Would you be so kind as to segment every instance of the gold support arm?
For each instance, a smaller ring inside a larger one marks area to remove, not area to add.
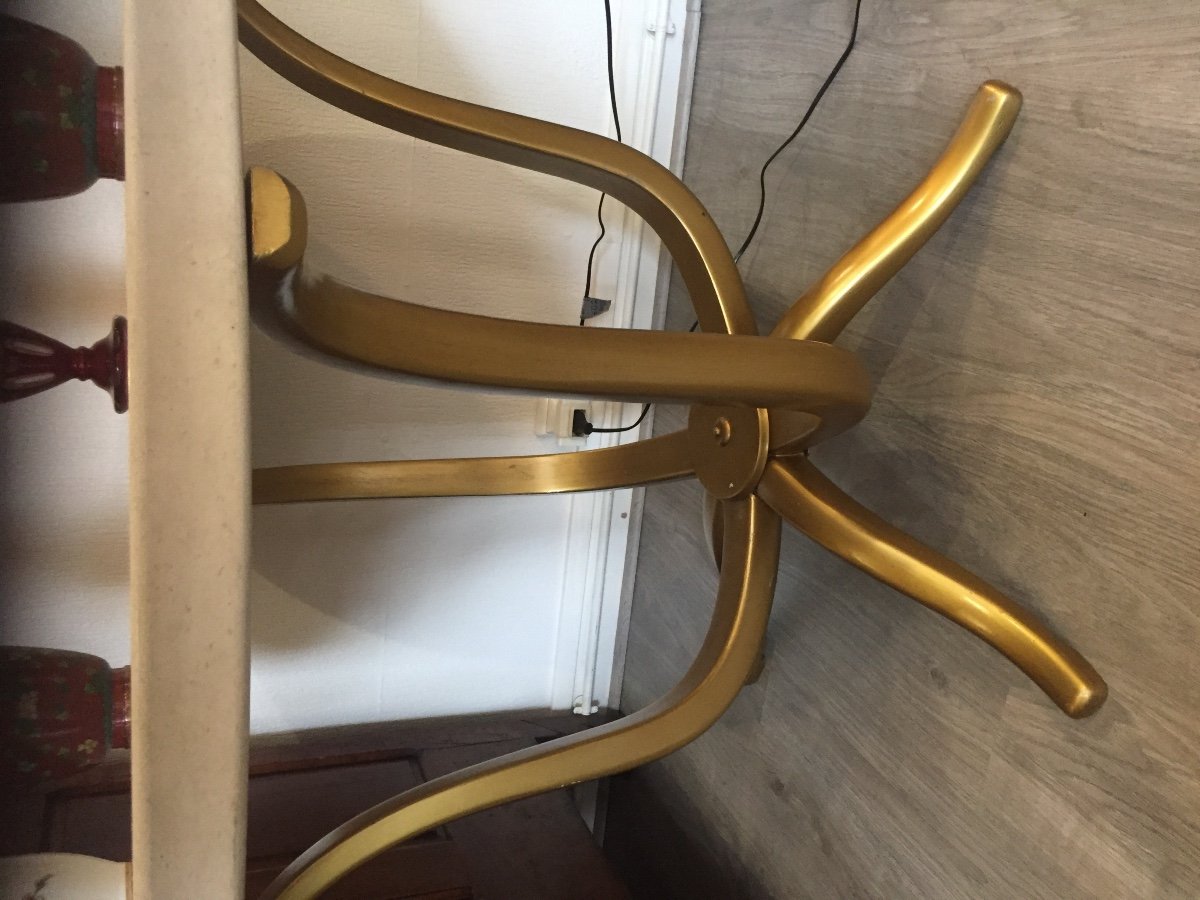
[[[261,894],[261,900],[311,900],[348,872],[397,843],[459,817],[537,793],[628,770],[671,753],[707,730],[735,698],[757,659],[758,648],[766,628],[775,585],[780,539],[780,519],[756,497],[726,504],[724,561],[715,608],[704,644],[686,675],[669,693],[651,705],[624,719],[437,778],[364,812],[325,837],[295,861]]]
[[[871,513],[821,474],[805,457],[769,461],[759,486],[759,494],[793,525],[827,549],[984,639],[1019,667],[1069,716],[1084,717],[1098,709],[1107,695],[1107,686],[1091,665],[1075,649],[1051,633],[1034,615],[971,573]],[[875,294],[917,252],[957,206],[1011,130],[1022,103],[1019,91],[996,80],[980,86],[960,127],[929,174],[905,201],[800,297],[770,333],[774,337],[832,341]],[[782,453],[813,443],[807,437]]]
[[[595,134],[460,101],[404,85],[347,61],[303,37],[265,10],[256,0],[238,0],[240,42],[261,61],[301,89],[349,113],[396,131],[450,148],[573,181],[607,193],[640,214],[662,240],[677,265],[704,331],[752,335],[757,333],[740,278],[725,241],[702,204],[680,180],[648,156],[618,142]]]
[[[250,241],[252,314],[259,327],[303,351],[315,348],[334,359],[383,372],[539,394],[573,395],[619,400],[774,406],[816,415],[830,435],[854,425],[868,409],[871,387],[865,371],[853,353],[827,344],[742,335],[691,334],[540,324],[442,310],[371,294],[305,271],[302,260],[307,240],[307,215],[300,191],[272,170],[254,166],[247,175]]]
[[[958,130],[924,180],[893,212],[862,239],[794,303],[771,332],[772,336],[832,342],[860,310],[888,282],[939,229],[973,185],[991,158],[1010,133],[1023,102],[1019,90],[999,81],[988,81],[979,87]]]
[[[982,580],[878,517],[833,485],[806,458],[769,462],[759,486],[759,495],[796,528],[827,549],[881,581],[910,596],[991,644],[1033,680],[1068,716],[1081,718],[1097,710],[1107,695],[1107,686],[1093,667],[1075,649],[1048,630],[1034,615]]]
[[[637,402],[698,403],[793,409],[828,419],[838,432],[856,423],[868,409],[871,386],[863,366],[851,352],[828,344],[757,337],[593,328],[525,322],[443,310],[369,294],[323,276],[311,277],[301,268],[282,285],[279,310],[294,333],[326,354],[387,372],[435,380],[538,395],[575,396]]]
[[[630,487],[694,475],[686,431],[679,432],[626,445],[594,450],[530,456],[331,463],[257,469],[253,472],[252,503],[268,504],[336,500],[413,497],[488,496],[574,492]]]

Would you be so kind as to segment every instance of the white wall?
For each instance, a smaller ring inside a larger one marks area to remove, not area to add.
[[[610,499],[554,497],[381,501],[256,509],[252,577],[252,730],[265,732],[350,722],[571,704],[580,666],[599,656],[602,699],[614,642],[629,496]],[[295,89],[243,52],[245,162],[274,166],[302,189],[310,211],[312,264],[361,287],[433,305],[537,321],[571,323],[578,317],[586,253],[596,233],[594,191],[420,143],[342,114]],[[4,439],[3,642],[83,648],[120,664],[128,661],[126,426],[91,386],[74,385],[0,410]],[[496,3],[491,0],[365,0],[335,5],[295,0],[268,4],[291,25],[360,64],[427,89],[611,135],[601,1]],[[556,442],[533,434],[534,400],[400,384],[350,374],[300,359],[256,335],[252,341],[254,458],[258,466],[319,461],[555,452]],[[104,332],[109,315],[122,310],[121,186],[105,183],[74,199],[3,209],[5,316],[72,342],[90,342]],[[619,87],[628,138],[646,67],[655,0],[615,0]],[[653,294],[657,246],[620,268],[623,209],[606,203],[609,236],[597,257],[598,294],[618,297],[624,322],[632,321],[634,297]],[[64,3],[25,4],[14,11],[81,39],[103,64],[118,60],[119,6]],[[659,131],[645,136],[661,159],[669,158],[679,54],[668,58]]]
[[[567,496],[359,502],[257,509],[254,524],[252,719],[256,730],[276,730],[328,723],[570,704],[577,658],[593,624],[579,607],[587,590],[586,553],[594,516]],[[578,317],[587,251],[595,237],[595,192],[565,182],[424,144],[353,118],[302,93],[243,52],[243,98],[246,162],[273,166],[299,186],[308,202],[312,264],[362,287],[430,305],[543,322],[574,323]],[[357,63],[429,90],[602,133],[610,133],[602,2],[370,1],[333,5],[308,0],[272,6],[294,27]],[[300,359],[259,337],[254,343],[253,423],[256,466],[320,461],[555,452],[556,441],[533,435],[533,399],[400,384],[342,372]],[[637,74],[647,3],[614,3],[618,33],[630,35],[621,63]],[[610,202],[606,218],[611,231],[597,258],[600,290],[613,297],[616,285],[622,209]]]

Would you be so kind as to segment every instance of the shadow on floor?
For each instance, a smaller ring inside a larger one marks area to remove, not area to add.
[[[763,885],[736,860],[720,849],[704,843],[701,837],[702,829],[689,828],[687,823],[699,821],[699,814],[693,815],[686,797],[674,796],[670,808],[657,796],[653,782],[639,769],[609,779],[608,812],[605,827],[604,852],[623,880],[635,900],[772,900],[772,896]]]

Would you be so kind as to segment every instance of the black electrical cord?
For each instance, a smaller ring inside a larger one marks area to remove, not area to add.
[[[611,0],[604,0],[606,32],[607,66],[609,96],[616,138],[619,143],[623,141],[617,102],[615,84]],[[585,299],[591,296],[594,257],[597,249],[606,234],[603,213],[605,194],[601,194],[597,210],[597,218],[600,228],[600,232],[589,253],[586,272],[584,295]],[[580,429],[584,435],[595,433],[621,433],[635,429],[644,421],[652,404],[646,403],[636,420],[628,426],[608,428],[595,427],[584,419],[581,423]],[[579,325],[583,326],[586,320],[581,316]]]
[[[609,96],[617,142],[623,142],[616,96],[614,69],[613,39],[611,5],[610,0],[604,0],[607,56],[607,68]],[[607,233],[602,212],[606,195],[602,193],[598,202],[597,216],[600,232],[589,252],[586,269],[584,293],[584,300],[591,296],[594,258],[598,247]],[[584,326],[585,318],[581,315],[579,325]]]
[[[816,110],[824,96],[835,80],[854,48],[859,25],[862,0],[856,0],[853,20],[849,40],[843,52],[818,90],[799,123],[791,134],[779,145],[762,166],[759,173],[759,185],[760,195],[756,216],[746,237],[733,257],[733,262],[737,264],[754,239],[761,223],[765,209],[766,191],[765,178],[767,170],[772,163],[798,136]],[[693,323],[691,331],[695,331],[699,321]]]
[[[856,0],[853,22],[849,40],[843,52],[815,95],[799,123],[794,130],[769,157],[760,169],[759,178],[760,196],[756,216],[746,237],[734,255],[734,263],[738,262],[755,237],[764,214],[766,194],[765,176],[768,168],[772,163],[796,138],[811,118],[824,96],[835,80],[851,53],[855,45],[859,23],[862,0]]]
[[[851,31],[847,45],[816,93],[795,129],[774,151],[763,164],[759,173],[759,201],[755,218],[748,233],[733,257],[734,264],[738,263],[756,236],[765,211],[766,191],[765,177],[768,169],[775,160],[799,135],[811,118],[848,59],[855,45],[860,19],[862,0],[856,0]],[[608,58],[609,88],[617,140],[622,140],[617,110],[613,69],[612,30],[610,0],[605,0]],[[585,287],[585,297],[590,296],[594,253],[606,233],[602,215],[604,197],[602,193],[597,212],[601,231],[589,254]],[[595,428],[586,423],[587,429],[582,433],[617,433],[631,430],[639,426],[648,414],[651,404],[647,403],[635,422],[627,426],[615,428]],[[698,320],[689,328],[689,332],[694,332],[698,326]],[[585,324],[582,317],[579,324]]]
[[[636,420],[628,426],[608,428],[595,427],[584,421],[583,427],[579,429],[584,435],[595,433],[619,433],[632,430],[640,425],[646,417],[651,407],[651,403],[645,403],[641,412]]]
[[[597,216],[600,232],[592,246],[588,256],[585,279],[584,304],[591,295],[593,264],[596,251],[606,234],[606,230],[603,215],[603,207],[606,194],[601,194],[597,210]],[[578,325],[584,326],[586,319],[582,313]]]

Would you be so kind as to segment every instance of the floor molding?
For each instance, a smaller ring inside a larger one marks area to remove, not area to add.
[[[613,704],[614,690],[619,696],[620,670],[624,657],[623,608],[629,604],[636,553],[641,490],[626,489],[574,495],[571,500],[568,538],[563,571],[558,638],[551,703],[585,716]],[[626,142],[681,173],[699,19],[698,0],[628,0],[614,5],[614,68]],[[612,300],[611,310],[594,320],[594,327],[649,329],[661,324],[671,266],[656,236],[637,215],[610,201],[606,208],[610,237],[598,252],[594,293]],[[637,430],[621,434],[594,434],[588,441],[587,450],[632,442],[649,436],[654,425],[651,413]],[[616,427],[630,420],[638,408],[627,404],[595,403],[597,426]]]

